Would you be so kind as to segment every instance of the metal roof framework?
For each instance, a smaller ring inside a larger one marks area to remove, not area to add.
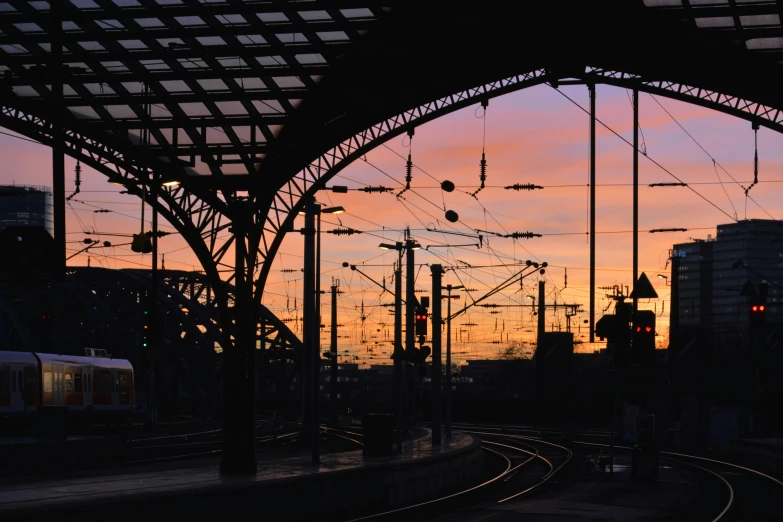
[[[238,268],[228,254],[237,240],[231,222],[244,221],[245,268],[256,282],[255,297],[260,302],[271,259],[304,202],[346,165],[385,141],[454,110],[519,89],[567,78],[637,89],[710,107],[783,132],[783,26],[783,0],[533,0],[525,2],[483,1],[451,3],[390,0],[66,0],[58,1],[0,0],[1,125],[49,145],[64,142],[65,151],[140,195],[149,188],[152,178],[181,180],[181,185],[160,190],[156,208],[187,239],[212,281]],[[229,296],[218,292],[216,299],[228,308]],[[53,87],[63,83],[62,98]]]

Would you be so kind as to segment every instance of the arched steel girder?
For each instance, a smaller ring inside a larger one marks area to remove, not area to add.
[[[256,300],[260,303],[264,285],[273,259],[305,200],[325,186],[326,182],[348,165],[381,144],[418,126],[482,100],[560,79],[563,75],[539,69],[455,93],[406,111],[370,127],[337,145],[314,161],[290,180],[274,195],[266,213],[262,204],[258,213],[252,217],[258,222],[263,221],[263,233],[257,236],[259,253]],[[233,217],[231,197],[221,197],[214,191],[192,191],[182,186],[159,189],[156,209],[184,237],[213,282],[221,281],[218,266],[230,264],[222,261],[235,239],[229,228]],[[754,101],[695,86],[664,80],[647,79],[641,75],[587,66],[582,74],[574,73],[580,80],[630,88],[690,103],[742,118],[783,133],[783,111]],[[141,197],[143,190],[147,190],[146,199],[151,202],[149,189],[140,179],[148,178],[149,172],[138,167],[137,162],[118,146],[109,141],[98,141],[74,129],[66,129],[67,153],[99,171],[113,181],[123,181],[129,193]],[[49,121],[26,111],[3,104],[0,108],[0,125],[51,146],[51,126]],[[214,285],[216,303],[228,305],[230,297],[220,285]]]
[[[151,171],[155,169],[158,179],[172,172],[171,166],[145,155],[142,149],[127,150],[123,143],[113,141],[110,136],[98,139],[82,132],[75,121],[71,126],[65,128],[65,152],[70,156],[84,163],[107,177],[109,181],[123,184],[129,193],[144,199],[157,210],[166,221],[173,225],[188,243],[209,276],[216,282],[221,280],[217,267],[234,241],[233,235],[220,234],[229,228],[232,215],[230,201],[211,191],[192,191],[184,186],[158,187],[158,201],[153,200],[150,187]],[[0,125],[51,147],[53,143],[53,131],[51,121],[31,111],[9,105],[7,102],[0,104]],[[220,285],[215,285],[215,297],[218,304],[228,304],[228,296]]]
[[[264,225],[264,239],[259,249],[264,262],[260,269],[258,284],[262,292],[274,258],[287,232],[292,229],[294,220],[308,199],[324,188],[328,181],[353,162],[389,140],[430,121],[484,100],[538,85],[563,79],[562,75],[541,68],[521,75],[517,75],[456,93],[404,112],[368,128],[325,153],[290,180],[276,194]],[[587,66],[583,71],[572,71],[571,77],[587,83],[604,84],[641,91],[693,104],[744,119],[783,133],[783,107],[774,107],[708,89],[665,80],[648,79],[641,75]]]

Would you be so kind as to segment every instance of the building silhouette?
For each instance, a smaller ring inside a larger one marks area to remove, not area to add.
[[[731,328],[741,330],[749,328],[748,304],[751,297],[763,291],[766,284],[768,307],[767,321],[774,323],[783,322],[783,306],[773,304],[783,302],[783,223],[773,220],[752,219],[718,226],[716,237],[680,244],[675,244],[672,251],[673,311],[678,311],[675,323],[684,328]]]
[[[52,195],[49,187],[39,186],[5,185],[0,187],[0,230],[10,227],[18,226],[33,227],[43,227],[51,236],[53,232],[52,223]]]

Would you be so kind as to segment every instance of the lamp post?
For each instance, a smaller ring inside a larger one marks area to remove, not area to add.
[[[311,310],[312,316],[308,322],[311,361],[309,365],[312,372],[310,379],[311,392],[310,417],[312,432],[312,463],[317,464],[320,460],[319,438],[320,434],[319,410],[320,358],[320,332],[321,318],[320,297],[321,293],[320,282],[320,256],[321,214],[325,213],[332,214],[337,214],[345,212],[344,207],[322,207],[319,203],[312,202],[307,205],[306,214],[306,221],[315,217],[316,224],[315,229],[315,264],[313,287],[314,285],[314,301]],[[312,289],[306,283],[304,292],[309,293]],[[310,228],[306,222],[305,229]]]
[[[379,247],[385,250],[397,250],[398,257],[394,276],[395,280],[394,333],[394,345],[392,357],[393,361],[393,400],[395,416],[396,436],[398,451],[402,450],[404,423],[403,375],[403,360],[405,356],[402,346],[401,295],[402,295],[401,274],[402,255],[404,246],[401,241],[394,244],[381,243]]]

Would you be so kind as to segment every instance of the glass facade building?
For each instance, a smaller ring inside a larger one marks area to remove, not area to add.
[[[679,284],[679,324],[684,327],[746,327],[749,323],[748,301],[748,282],[757,292],[761,283],[766,283],[768,308],[767,318],[768,322],[783,322],[783,304],[774,305],[783,301],[783,223],[777,221],[752,219],[718,226],[716,238],[674,245],[672,255],[677,258],[677,273],[673,274]]]
[[[52,193],[48,187],[40,186],[5,185],[0,187],[0,230],[13,226],[29,226],[44,227],[50,235],[53,235]]]

